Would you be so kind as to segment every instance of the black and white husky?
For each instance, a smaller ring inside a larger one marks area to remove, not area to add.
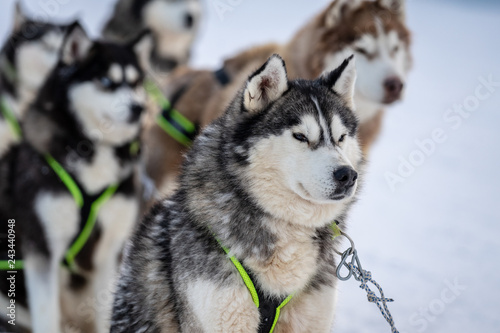
[[[238,93],[224,115],[206,128],[196,140],[183,165],[179,189],[171,198],[156,205],[137,230],[126,250],[114,304],[111,332],[258,332],[274,322],[268,311],[281,303],[281,314],[274,327],[274,332],[329,332],[333,321],[336,289],[334,249],[336,245],[332,237],[331,225],[335,219],[342,225],[347,211],[355,196],[362,159],[356,136],[358,123],[353,112],[353,94],[356,73],[353,60],[349,58],[333,71],[313,81],[300,80],[288,81],[284,60],[275,54],[249,78],[244,88]],[[233,260],[238,260],[251,278],[258,297],[252,294]]]
[[[69,26],[65,24],[54,24],[33,20],[24,15],[19,4],[16,5],[12,31],[1,49],[0,56],[0,265],[6,263],[8,259],[8,226],[7,221],[15,218],[12,200],[12,169],[18,146],[22,138],[19,125],[27,108],[32,102],[41,86],[57,63],[64,36]],[[5,312],[0,317],[0,331],[18,331],[14,328],[29,326],[29,315],[26,310],[26,302],[25,289],[23,285],[23,273],[19,271],[15,297],[17,301],[16,311],[16,327],[5,323],[12,318],[5,317]],[[9,295],[10,285],[7,280],[8,273],[0,267],[0,307],[6,309],[10,300],[3,295]],[[19,249],[22,245],[19,238],[17,242]]]
[[[137,141],[140,135],[145,96],[142,81],[144,75],[140,62],[150,51],[152,43],[150,35],[144,35],[124,46],[90,40],[79,25],[75,24],[70,29],[61,49],[60,60],[40,91],[32,107],[27,111],[23,124],[26,142],[21,145],[17,154],[13,187],[16,210],[17,236],[23,242],[22,253],[33,333],[62,332],[62,324],[71,325],[83,332],[105,332],[109,330],[111,300],[109,296],[122,247],[138,218],[139,204],[136,188],[135,172],[138,161]],[[90,299],[93,303],[82,307]]]
[[[11,113],[18,122],[22,118],[27,107],[34,99],[40,87],[56,64],[65,33],[69,26],[31,20],[24,15],[19,4],[16,6],[12,31],[0,51],[0,100],[2,109],[0,113],[0,157],[7,152],[10,146],[19,140],[6,119],[6,112]]]
[[[189,59],[193,42],[196,36],[200,24],[202,11],[200,0],[118,0],[113,13],[111,17],[104,27],[102,33],[105,39],[118,42],[129,40],[147,28],[151,31],[154,37],[154,46],[150,56],[150,62],[156,74],[169,71],[179,65],[186,64]]]

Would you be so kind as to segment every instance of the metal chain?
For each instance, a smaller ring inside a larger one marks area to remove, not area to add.
[[[394,300],[390,298],[386,298],[380,285],[374,280],[372,278],[371,272],[363,269],[352,239],[348,235],[341,231],[341,235],[345,237],[350,241],[351,245],[347,250],[342,253],[335,251],[341,255],[341,261],[337,267],[336,274],[340,281],[346,281],[353,277],[357,281],[361,282],[360,288],[367,292],[368,301],[376,304],[385,319],[391,327],[392,333],[399,333],[395,326],[393,318],[387,306],[387,302],[393,302]],[[380,298],[368,287],[368,283],[371,283],[376,286],[380,294]],[[347,268],[349,274],[342,276],[341,273],[342,267]],[[348,261],[349,257],[351,257],[350,263]]]

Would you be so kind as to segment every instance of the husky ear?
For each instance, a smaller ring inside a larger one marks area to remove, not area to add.
[[[66,65],[70,65],[83,59],[87,56],[93,44],[92,40],[88,36],[82,26],[77,22],[75,22],[68,28],[62,48],[61,53],[61,59]]]
[[[245,109],[251,112],[258,112],[263,110],[271,103],[275,101],[282,96],[285,91],[288,90],[288,81],[285,63],[283,59],[278,55],[274,53],[267,61],[264,65],[253,74],[248,79],[244,93],[244,105]]]
[[[14,20],[14,25],[13,27],[14,31],[20,31],[24,23],[28,20],[26,16],[23,12],[21,5],[19,1],[16,1],[15,5]]]
[[[150,69],[150,60],[151,54],[153,50],[154,44],[152,32],[149,30],[144,30],[134,39],[128,44],[131,49],[135,52],[142,69],[146,71]]]
[[[386,8],[392,13],[398,17],[401,21],[405,21],[406,11],[405,0],[377,0],[380,6]]]
[[[342,97],[349,107],[354,110],[355,109],[354,100],[355,85],[357,73],[356,72],[354,56],[352,54],[349,58],[345,59],[341,65],[331,72],[324,75],[320,78],[321,82],[329,88],[330,88]]]
[[[326,12],[325,19],[324,23],[327,28],[332,28],[338,25],[342,18],[342,17],[355,10],[362,4],[362,0],[334,0],[329,7]]]

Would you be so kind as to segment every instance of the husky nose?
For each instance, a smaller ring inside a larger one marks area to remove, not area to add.
[[[131,112],[132,112],[130,120],[131,122],[135,122],[138,121],[141,115],[144,110],[144,107],[141,105],[137,104],[133,104],[131,107]]]
[[[396,77],[390,77],[385,80],[384,84],[385,94],[385,103],[391,103],[399,99],[400,99],[402,90],[403,90],[404,85],[400,78]]]
[[[349,167],[342,167],[334,171],[334,178],[337,183],[341,186],[345,188],[349,188],[353,186],[355,183],[358,177],[358,175],[356,171]]]
[[[185,27],[188,29],[192,28],[194,24],[194,18],[189,12],[185,17]]]

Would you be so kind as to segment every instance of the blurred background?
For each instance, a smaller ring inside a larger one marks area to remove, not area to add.
[[[383,287],[386,295],[396,300],[390,307],[400,332],[500,332],[500,269],[499,265],[500,251],[500,178],[497,173],[500,162],[500,89],[500,44],[498,38],[500,27],[500,1],[434,0],[410,0],[407,4],[408,24],[413,34],[414,67],[407,82],[408,87],[404,101],[388,110],[382,134],[371,153],[363,189],[349,219],[349,233],[354,240],[363,265]],[[311,17],[327,5],[329,0],[304,1],[266,0],[204,0],[205,13],[199,38],[196,43],[192,61],[192,66],[216,68],[224,58],[250,46],[269,41],[285,42]],[[111,12],[115,0],[22,0],[25,10],[38,19],[63,20],[81,17],[86,28],[96,37]],[[340,283],[335,332],[389,332],[389,328],[376,306],[367,302],[365,292],[358,288],[358,283],[352,280]],[[3,0],[0,11],[0,38],[2,42],[10,30],[15,0]],[[489,98],[482,100],[475,98],[476,88],[481,85],[490,90]],[[466,111],[453,121],[448,121],[452,111],[465,105]],[[444,132],[443,141],[431,141],[435,130]],[[220,1],[228,6],[223,14],[214,8]]]

